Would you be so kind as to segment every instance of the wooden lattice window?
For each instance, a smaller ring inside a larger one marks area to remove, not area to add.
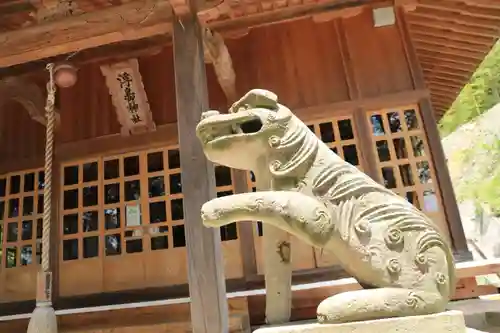
[[[6,269],[31,265],[40,263],[41,257],[41,245],[44,184],[44,172],[41,170],[31,170],[21,172],[8,174],[0,177],[0,240],[2,245],[0,254],[1,260],[1,267]]]
[[[417,105],[391,109],[369,112],[368,116],[371,126],[374,146],[380,178],[386,187],[391,189],[403,197],[430,216],[438,215],[441,210],[434,179],[434,174],[429,153],[429,148],[426,140],[422,122]]]
[[[330,120],[308,124],[309,129],[315,133],[325,144],[329,146],[332,151],[351,164],[361,169],[359,152],[357,139],[357,135],[352,117],[353,116],[345,116],[341,117],[336,117]]]
[[[351,164],[362,170],[362,167],[360,163],[360,155],[356,130],[352,115],[347,115],[330,118],[327,120],[308,123],[308,128],[329,147],[332,151]],[[253,173],[249,171],[248,176],[248,186],[252,191],[256,191],[255,182],[255,177]],[[258,224],[258,235],[262,237],[262,226],[260,222]]]
[[[161,250],[186,246],[183,219],[183,199],[179,150],[175,148],[147,151],[67,164],[62,166],[62,203],[61,208],[62,260],[66,261],[80,259],[115,256]],[[230,169],[218,166],[216,170],[217,196],[233,194],[231,174]],[[221,236],[223,240],[237,239],[235,224],[221,228]]]

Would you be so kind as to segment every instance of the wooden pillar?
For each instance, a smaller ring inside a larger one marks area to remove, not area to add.
[[[178,130],[180,155],[182,171],[182,182],[184,197],[184,216],[188,263],[188,277],[191,302],[192,333],[228,333],[228,310],[223,269],[223,262],[219,229],[205,228],[202,224],[200,213],[202,204],[216,196],[214,166],[205,157],[200,144],[195,134],[195,128],[201,117],[201,113],[208,109],[208,96],[200,26],[195,15],[188,14],[184,17],[174,17],[173,24],[173,39]]]
[[[292,271],[293,271],[291,259],[291,238],[288,232],[267,224],[263,226],[262,247],[266,292],[266,307],[265,311],[266,317],[266,323],[274,325],[289,322],[291,316],[292,296]],[[256,179],[256,187],[258,191],[271,190],[271,180],[266,178],[259,174]]]
[[[472,260],[472,255],[468,249],[466,239],[461,221],[460,215],[446,161],[445,155],[443,150],[435,116],[429,97],[427,97],[419,101],[419,105],[424,128],[429,146],[437,180],[437,184],[439,187],[445,215],[452,241],[452,246],[455,253],[455,260],[462,261]],[[397,21],[414,86],[415,89],[425,89],[426,85],[420,63],[417,57],[406,21],[405,12],[400,6],[397,10]]]
[[[246,281],[249,281],[257,275],[257,271],[256,252],[254,240],[254,231],[255,223],[243,222],[238,224],[238,237],[240,244],[240,248],[243,270]],[[235,193],[244,193],[248,192],[247,173],[246,171],[232,169],[232,175],[233,185]]]
[[[457,202],[447,164],[436,122],[434,111],[428,97],[420,101],[420,105],[421,115],[430,150],[431,155],[433,162],[438,185],[440,190],[442,202],[444,206],[444,211],[452,241],[452,245],[456,262],[472,260],[472,254],[468,249],[467,242],[463,228]]]

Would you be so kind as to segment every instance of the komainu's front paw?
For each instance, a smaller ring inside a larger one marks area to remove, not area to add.
[[[207,227],[218,227],[222,216],[221,211],[215,207],[213,206],[212,200],[207,202],[202,206],[201,211],[201,215],[202,223]]]

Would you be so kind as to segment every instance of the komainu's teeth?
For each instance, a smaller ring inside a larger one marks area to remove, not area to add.
[[[238,125],[232,125],[231,128],[232,128],[232,132],[235,134],[243,133],[241,129]]]
[[[212,135],[208,135],[206,136],[205,137],[205,143],[207,143],[213,140],[214,136]]]

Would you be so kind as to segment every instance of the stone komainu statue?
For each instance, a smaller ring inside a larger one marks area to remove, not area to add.
[[[270,182],[270,191],[240,194],[213,199],[202,207],[202,219],[205,226],[218,227],[239,221],[261,221],[286,231],[311,245],[333,253],[344,269],[358,280],[367,289],[342,293],[328,298],[319,305],[317,313],[319,323],[334,323],[402,316],[431,314],[443,311],[448,300],[455,287],[455,269],[450,247],[432,221],[404,199],[376,182],[336,155],[286,107],[278,103],[276,95],[269,91],[256,89],[249,92],[232,106],[228,114],[220,114],[216,111],[205,112],[196,130],[207,158],[215,163],[237,169],[252,170],[258,179],[262,177]]]

